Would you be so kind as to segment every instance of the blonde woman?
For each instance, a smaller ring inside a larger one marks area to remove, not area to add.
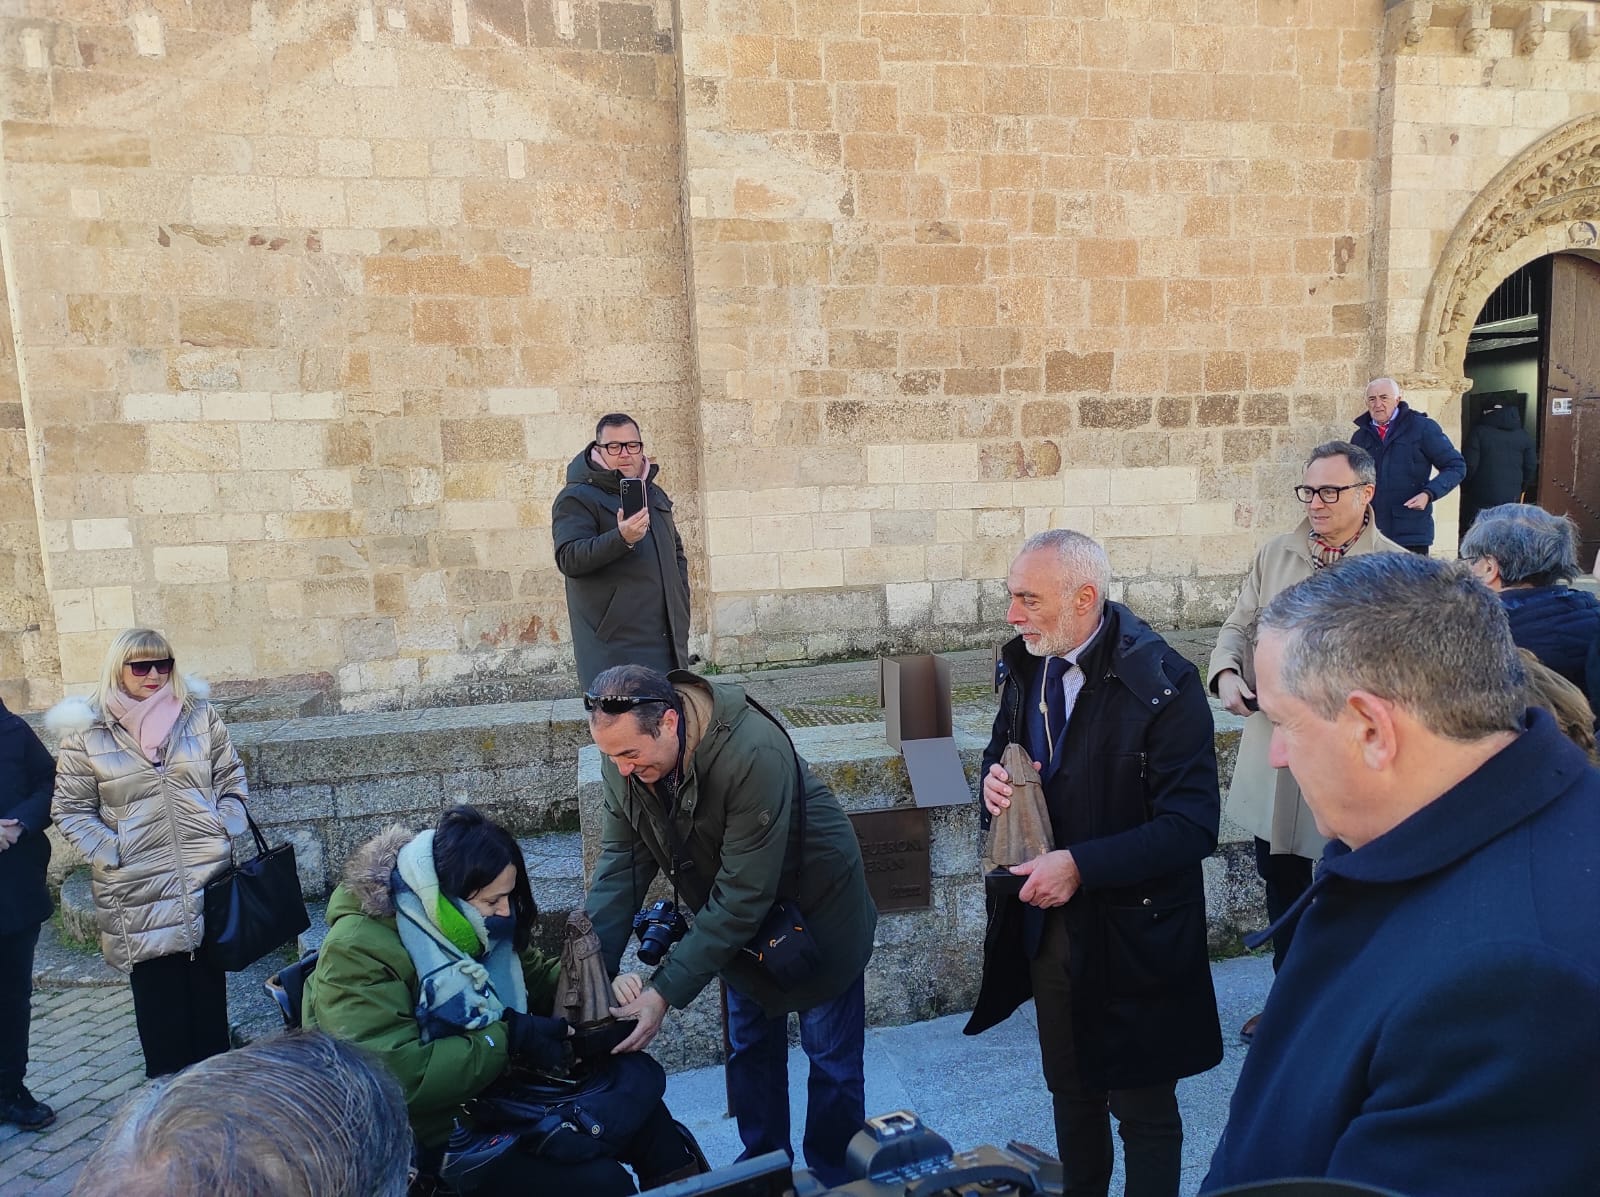
[[[243,802],[247,792],[242,763],[218,714],[177,670],[173,648],[158,631],[131,628],[111,644],[94,700],[69,699],[52,710],[48,723],[62,733],[52,811],[57,827],[88,859],[102,951],[109,964],[131,975],[137,1027],[149,1077],[172,1073],[230,1047],[224,974],[202,954],[203,887],[231,862],[231,834],[246,831]]]

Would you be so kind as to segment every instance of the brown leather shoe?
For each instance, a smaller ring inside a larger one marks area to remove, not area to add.
[[[1240,1029],[1239,1033],[1241,1040],[1248,1044],[1252,1042],[1262,1015],[1258,1013],[1247,1020]]]

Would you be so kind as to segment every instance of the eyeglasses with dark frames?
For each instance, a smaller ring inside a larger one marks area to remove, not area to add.
[[[1320,498],[1323,503],[1331,505],[1337,503],[1344,492],[1361,488],[1369,484],[1363,483],[1340,486],[1329,486],[1313,487],[1302,485],[1293,488],[1296,498],[1304,504],[1309,504],[1313,497]]]
[[[174,659],[169,657],[155,660],[131,661],[126,662],[126,666],[136,677],[146,677],[153,670],[160,676],[170,675],[174,667]]]
[[[619,715],[635,709],[642,705],[655,703],[666,704],[669,700],[658,697],[631,695],[598,695],[585,692],[583,696],[583,705],[586,712],[592,713],[597,710],[608,715]]]
[[[643,441],[629,441],[603,442],[598,443],[598,447],[606,454],[613,457],[621,455],[626,452],[636,454],[641,452],[643,448]]]

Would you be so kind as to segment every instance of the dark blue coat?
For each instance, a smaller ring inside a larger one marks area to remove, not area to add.
[[[1600,638],[1600,603],[1590,594],[1560,585],[1503,589],[1500,593],[1515,643],[1533,653],[1542,663],[1572,682],[1585,692],[1596,712],[1600,714],[1600,676],[1591,676],[1588,662]]]
[[[14,846],[0,853],[0,935],[14,934],[46,921],[54,908],[46,884],[46,870],[50,857],[50,845],[44,831],[50,824],[50,804],[54,788],[55,766],[52,758],[30,726],[0,703],[0,818],[18,819],[26,830]]]
[[[1403,400],[1398,404],[1386,437],[1379,437],[1369,412],[1355,419],[1357,429],[1350,441],[1372,455],[1376,464],[1377,484],[1372,507],[1380,532],[1406,547],[1431,545],[1434,538],[1433,503],[1458,486],[1465,476],[1466,464],[1438,424],[1424,413],[1414,411]],[[1425,490],[1432,500],[1427,508],[1418,512],[1404,507],[1405,502]]]
[[[1594,1192],[1600,1160],[1600,776],[1545,711],[1534,709],[1520,738],[1457,786],[1386,834],[1353,852],[1333,842],[1303,903],[1292,951],[1278,974],[1233,1096],[1229,1120],[1201,1192],[1275,1177],[1326,1177],[1365,1183],[1416,1197],[1546,1197]]]
[[[1210,1069],[1222,1059],[1222,1044],[1208,960],[1202,862],[1215,848],[1220,810],[1212,715],[1198,671],[1126,607],[1109,602],[1103,629],[1079,660],[1086,679],[1069,718],[1060,768],[1045,788],[1057,847],[1071,849],[1082,879],[1080,891],[1065,906],[1071,957],[1074,1037],[1080,1074],[1092,1089],[1128,1089],[1163,1083]],[[974,1035],[1003,1020],[1032,996],[1028,949],[1037,948],[1042,912],[1009,895],[991,902],[981,991],[965,1033]],[[981,767],[985,774],[1012,739],[1024,744],[1024,697],[1036,683],[1039,662],[1018,637],[1004,648],[1001,705]]]

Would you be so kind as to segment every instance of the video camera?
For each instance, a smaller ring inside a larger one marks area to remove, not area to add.
[[[1061,1163],[1038,1149],[1012,1140],[1003,1148],[986,1145],[957,1153],[943,1137],[925,1127],[914,1113],[904,1110],[869,1119],[847,1148],[847,1166],[858,1178],[838,1188],[820,1184],[804,1170],[796,1170],[786,1153],[774,1152],[652,1191],[654,1197],[1021,1197],[1064,1194]]]

